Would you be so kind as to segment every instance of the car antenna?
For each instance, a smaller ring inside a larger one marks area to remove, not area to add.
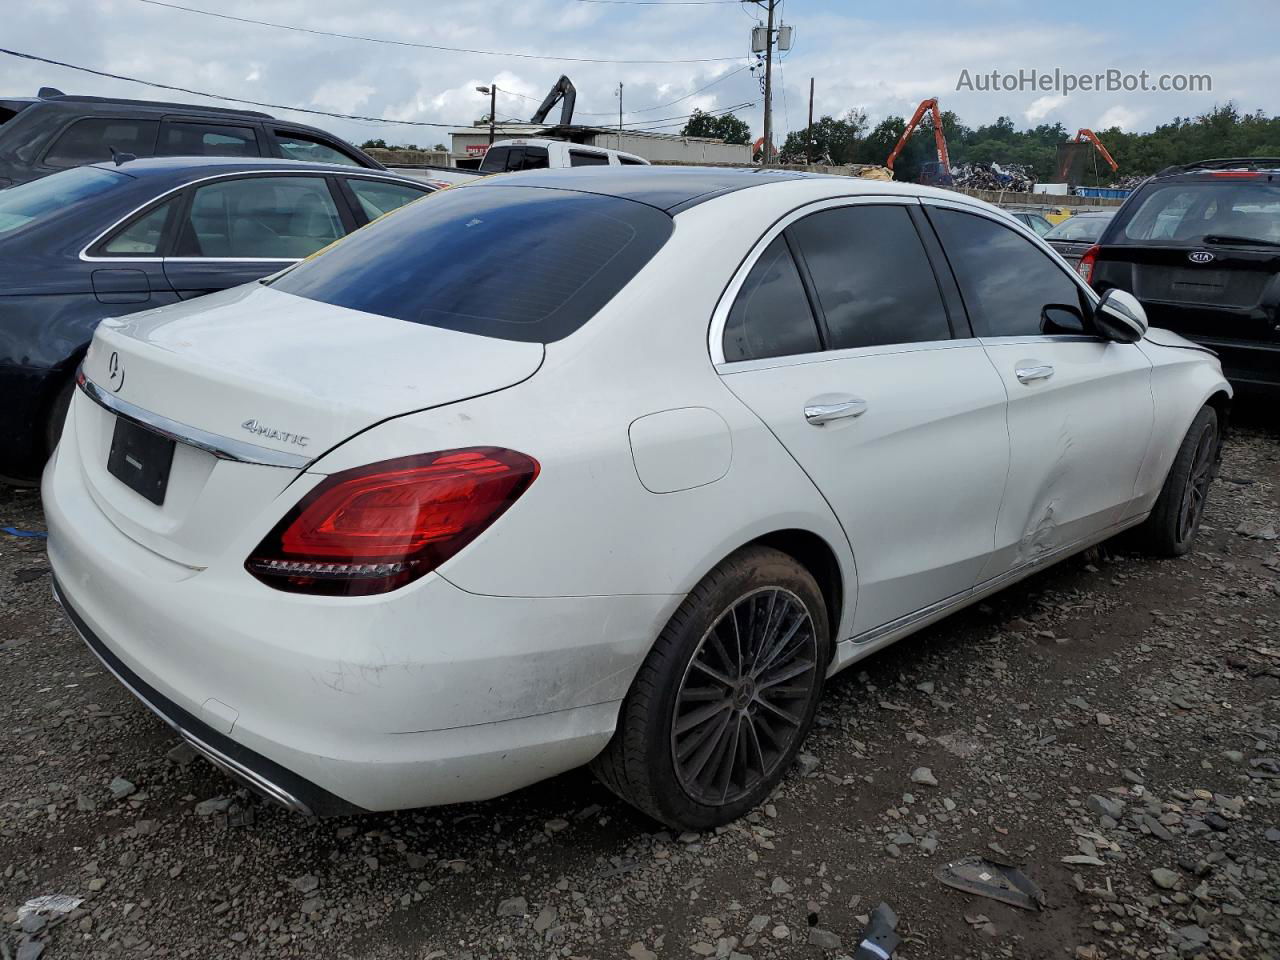
[[[130,153],[118,152],[114,146],[108,146],[112,159],[117,167],[126,162],[138,159],[135,155]]]

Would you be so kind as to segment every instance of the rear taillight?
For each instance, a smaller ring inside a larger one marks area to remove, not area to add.
[[[1088,284],[1092,284],[1093,273],[1097,257],[1100,249],[1098,244],[1093,244],[1082,256],[1077,265],[1077,274]]]
[[[501,448],[475,447],[411,456],[332,474],[306,495],[262,542],[246,562],[248,572],[273,587],[294,592],[347,596],[383,593],[412,582],[456,554],[498,518],[531,484],[540,470],[537,461],[521,453]]]

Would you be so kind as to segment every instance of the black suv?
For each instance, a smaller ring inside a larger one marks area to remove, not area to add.
[[[1152,326],[1165,327],[1218,352],[1226,375],[1236,386],[1280,391],[1280,158],[1225,158],[1167,168],[1144,182],[1122,205],[1096,245],[1084,254],[1078,271],[1100,294],[1113,286],[1132,293],[1143,303]]]
[[[31,181],[67,168],[110,160],[114,155],[130,155],[136,158],[156,156],[212,156],[267,157],[342,164],[380,170],[384,166],[347,142],[309,126],[281,121],[261,112],[185,104],[67,95],[51,88],[42,88],[35,98],[0,98],[0,188]]]

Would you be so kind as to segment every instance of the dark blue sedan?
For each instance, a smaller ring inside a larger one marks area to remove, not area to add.
[[[351,166],[265,159],[199,157],[146,159],[79,167],[0,192],[0,432],[0,477],[18,482],[36,480],[58,438],[77,367],[99,319],[157,307],[259,279],[305,257],[385,213],[434,190],[434,185]]]

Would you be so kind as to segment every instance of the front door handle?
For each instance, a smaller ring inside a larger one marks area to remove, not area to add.
[[[861,416],[867,409],[867,402],[861,398],[840,394],[831,394],[813,398],[804,406],[804,417],[810,425],[819,426],[836,420]]]
[[[1015,375],[1020,382],[1025,384],[1048,379],[1054,375],[1054,366],[1047,364],[1030,364],[1015,368]]]

